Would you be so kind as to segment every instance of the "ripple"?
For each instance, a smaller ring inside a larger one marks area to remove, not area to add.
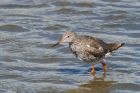
[[[50,25],[47,27],[42,29],[47,30],[54,30],[67,29],[69,27],[64,25],[58,24],[54,24],[56,25]]]
[[[55,91],[53,93],[55,92],[56,93],[56,91],[61,91],[66,88],[71,89],[72,88],[76,88],[76,86],[74,86],[63,84],[57,84],[49,83],[45,83],[41,82],[43,83],[38,83],[34,82],[34,83],[29,82],[25,82],[14,80],[10,80],[10,79],[6,81],[5,80],[1,80],[0,83],[4,84],[3,85],[2,88],[9,90],[13,91],[12,92],[12,93],[16,93],[18,90],[18,93],[23,93],[23,91],[27,93],[36,93],[42,90],[43,91],[47,91],[47,93],[51,91]],[[58,86],[55,86],[56,85]]]
[[[68,1],[70,2],[66,1],[58,1],[51,3],[56,6],[66,6],[79,7],[95,7],[96,5],[96,3],[92,2],[73,2],[75,3]]]
[[[61,13],[74,13],[78,12],[74,9],[70,8],[61,8],[57,10],[54,12]]]
[[[2,74],[4,75],[0,75],[0,79],[17,79],[15,78],[19,79],[17,78],[23,78],[19,75],[13,75],[7,74],[9,75]]]
[[[4,89],[0,89],[0,93],[13,93],[13,91],[8,90]]]
[[[121,20],[126,18],[126,16],[121,14],[119,15],[111,15],[104,17],[108,20]]]
[[[0,5],[0,8],[5,8],[3,9],[9,8],[7,9],[11,8],[9,9],[18,8],[37,8],[44,7],[48,7],[48,5],[46,4],[34,5],[22,5],[12,4],[9,4],[5,5]]]
[[[116,84],[110,88],[113,88],[111,89],[115,91],[124,90],[128,90],[135,91],[139,91],[140,85],[129,83],[125,83],[119,84],[120,83]],[[119,93],[120,93],[120,92],[119,91]]]
[[[57,1],[50,3],[56,6],[66,6],[71,5],[71,3],[67,1]]]
[[[20,32],[29,31],[29,30],[20,26],[12,24],[7,24],[9,25],[4,25],[0,26],[0,30],[4,31],[15,32]]]
[[[62,52],[65,54],[68,53],[72,53],[68,47],[64,48],[62,48],[57,51]]]
[[[128,14],[128,12],[124,10],[114,10],[106,12],[106,14]]]
[[[96,5],[96,3],[92,2],[79,2],[81,3],[77,3],[76,6],[83,7],[95,7]]]
[[[8,16],[15,17],[19,17],[24,18],[29,17],[30,18],[34,18],[38,17],[39,19],[40,16],[31,15],[21,14],[7,14],[9,15],[3,15],[6,16],[10,17]]]
[[[72,8],[61,8],[59,9],[53,12],[55,12],[59,14],[81,14],[88,15],[93,14],[92,11],[88,11],[84,10],[82,11],[76,10]]]
[[[126,24],[106,24],[102,25],[103,27],[110,28],[123,28],[127,30],[139,30],[139,24],[128,24],[124,23]]]

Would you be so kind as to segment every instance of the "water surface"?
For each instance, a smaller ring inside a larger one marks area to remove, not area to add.
[[[1,0],[0,7],[0,93],[139,93],[140,91],[140,20],[140,0]],[[56,48],[51,48],[51,45],[67,30],[73,31],[79,34],[84,34],[94,36],[103,39],[107,42],[124,42],[127,44],[114,53],[112,57],[106,59],[108,67],[107,77],[105,81],[102,77],[103,70],[101,65],[97,64],[95,68],[97,73],[97,78],[93,78],[90,74],[90,64],[87,64],[75,58],[69,50],[67,45],[63,45]]]

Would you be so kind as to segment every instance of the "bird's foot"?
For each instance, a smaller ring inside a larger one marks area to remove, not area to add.
[[[106,76],[107,68],[107,64],[103,62],[101,62],[103,66],[104,76],[105,78]]]
[[[95,71],[94,64],[92,64],[91,72],[92,76],[96,77],[95,76]]]

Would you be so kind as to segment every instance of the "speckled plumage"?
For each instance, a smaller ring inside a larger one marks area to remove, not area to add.
[[[111,52],[117,49],[123,45],[124,43],[119,44],[115,43],[108,44],[103,41],[100,39],[95,37],[84,35],[77,35],[76,33],[72,32],[65,32],[64,34],[57,44],[54,45],[54,46],[62,42],[66,42],[69,43],[69,47],[74,55],[78,58],[84,60],[85,62],[92,63],[97,63],[104,58],[105,58],[105,56],[106,54]]]
[[[124,45],[124,43],[109,43],[111,44],[106,43],[100,39],[95,37],[84,35],[77,35],[76,33],[72,32],[65,32],[62,37],[57,43],[53,45],[53,47],[59,44],[65,43],[63,42],[69,43],[69,47],[73,54],[78,58],[86,62],[91,63],[92,63],[92,70],[91,72],[94,76],[95,74],[94,67],[94,63],[102,63],[102,64],[104,68],[104,74],[106,74],[107,65],[102,61],[108,53],[110,53],[114,51],[115,50],[116,50]]]
[[[105,50],[106,45],[103,41],[97,38],[96,38],[89,36],[84,35],[82,36],[77,36],[73,41],[69,43],[69,46],[71,50],[75,55],[77,57],[80,59],[84,60],[85,62],[92,63],[92,62],[95,63],[99,62],[103,57],[104,59],[104,57],[107,52],[106,48]]]

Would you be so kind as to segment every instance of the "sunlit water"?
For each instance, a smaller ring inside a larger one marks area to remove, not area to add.
[[[0,93],[66,93],[140,93],[140,0],[0,0]],[[90,64],[87,64],[75,58],[69,50],[67,45],[60,46],[56,48],[51,48],[51,45],[54,44],[64,31],[68,31],[66,30],[74,31],[80,34],[84,34],[98,37],[103,39],[107,42],[124,42],[127,44],[111,55],[114,55],[106,59],[108,66],[107,78],[104,81],[102,78],[102,66],[99,64],[96,65],[97,78],[93,78],[90,74]]]

